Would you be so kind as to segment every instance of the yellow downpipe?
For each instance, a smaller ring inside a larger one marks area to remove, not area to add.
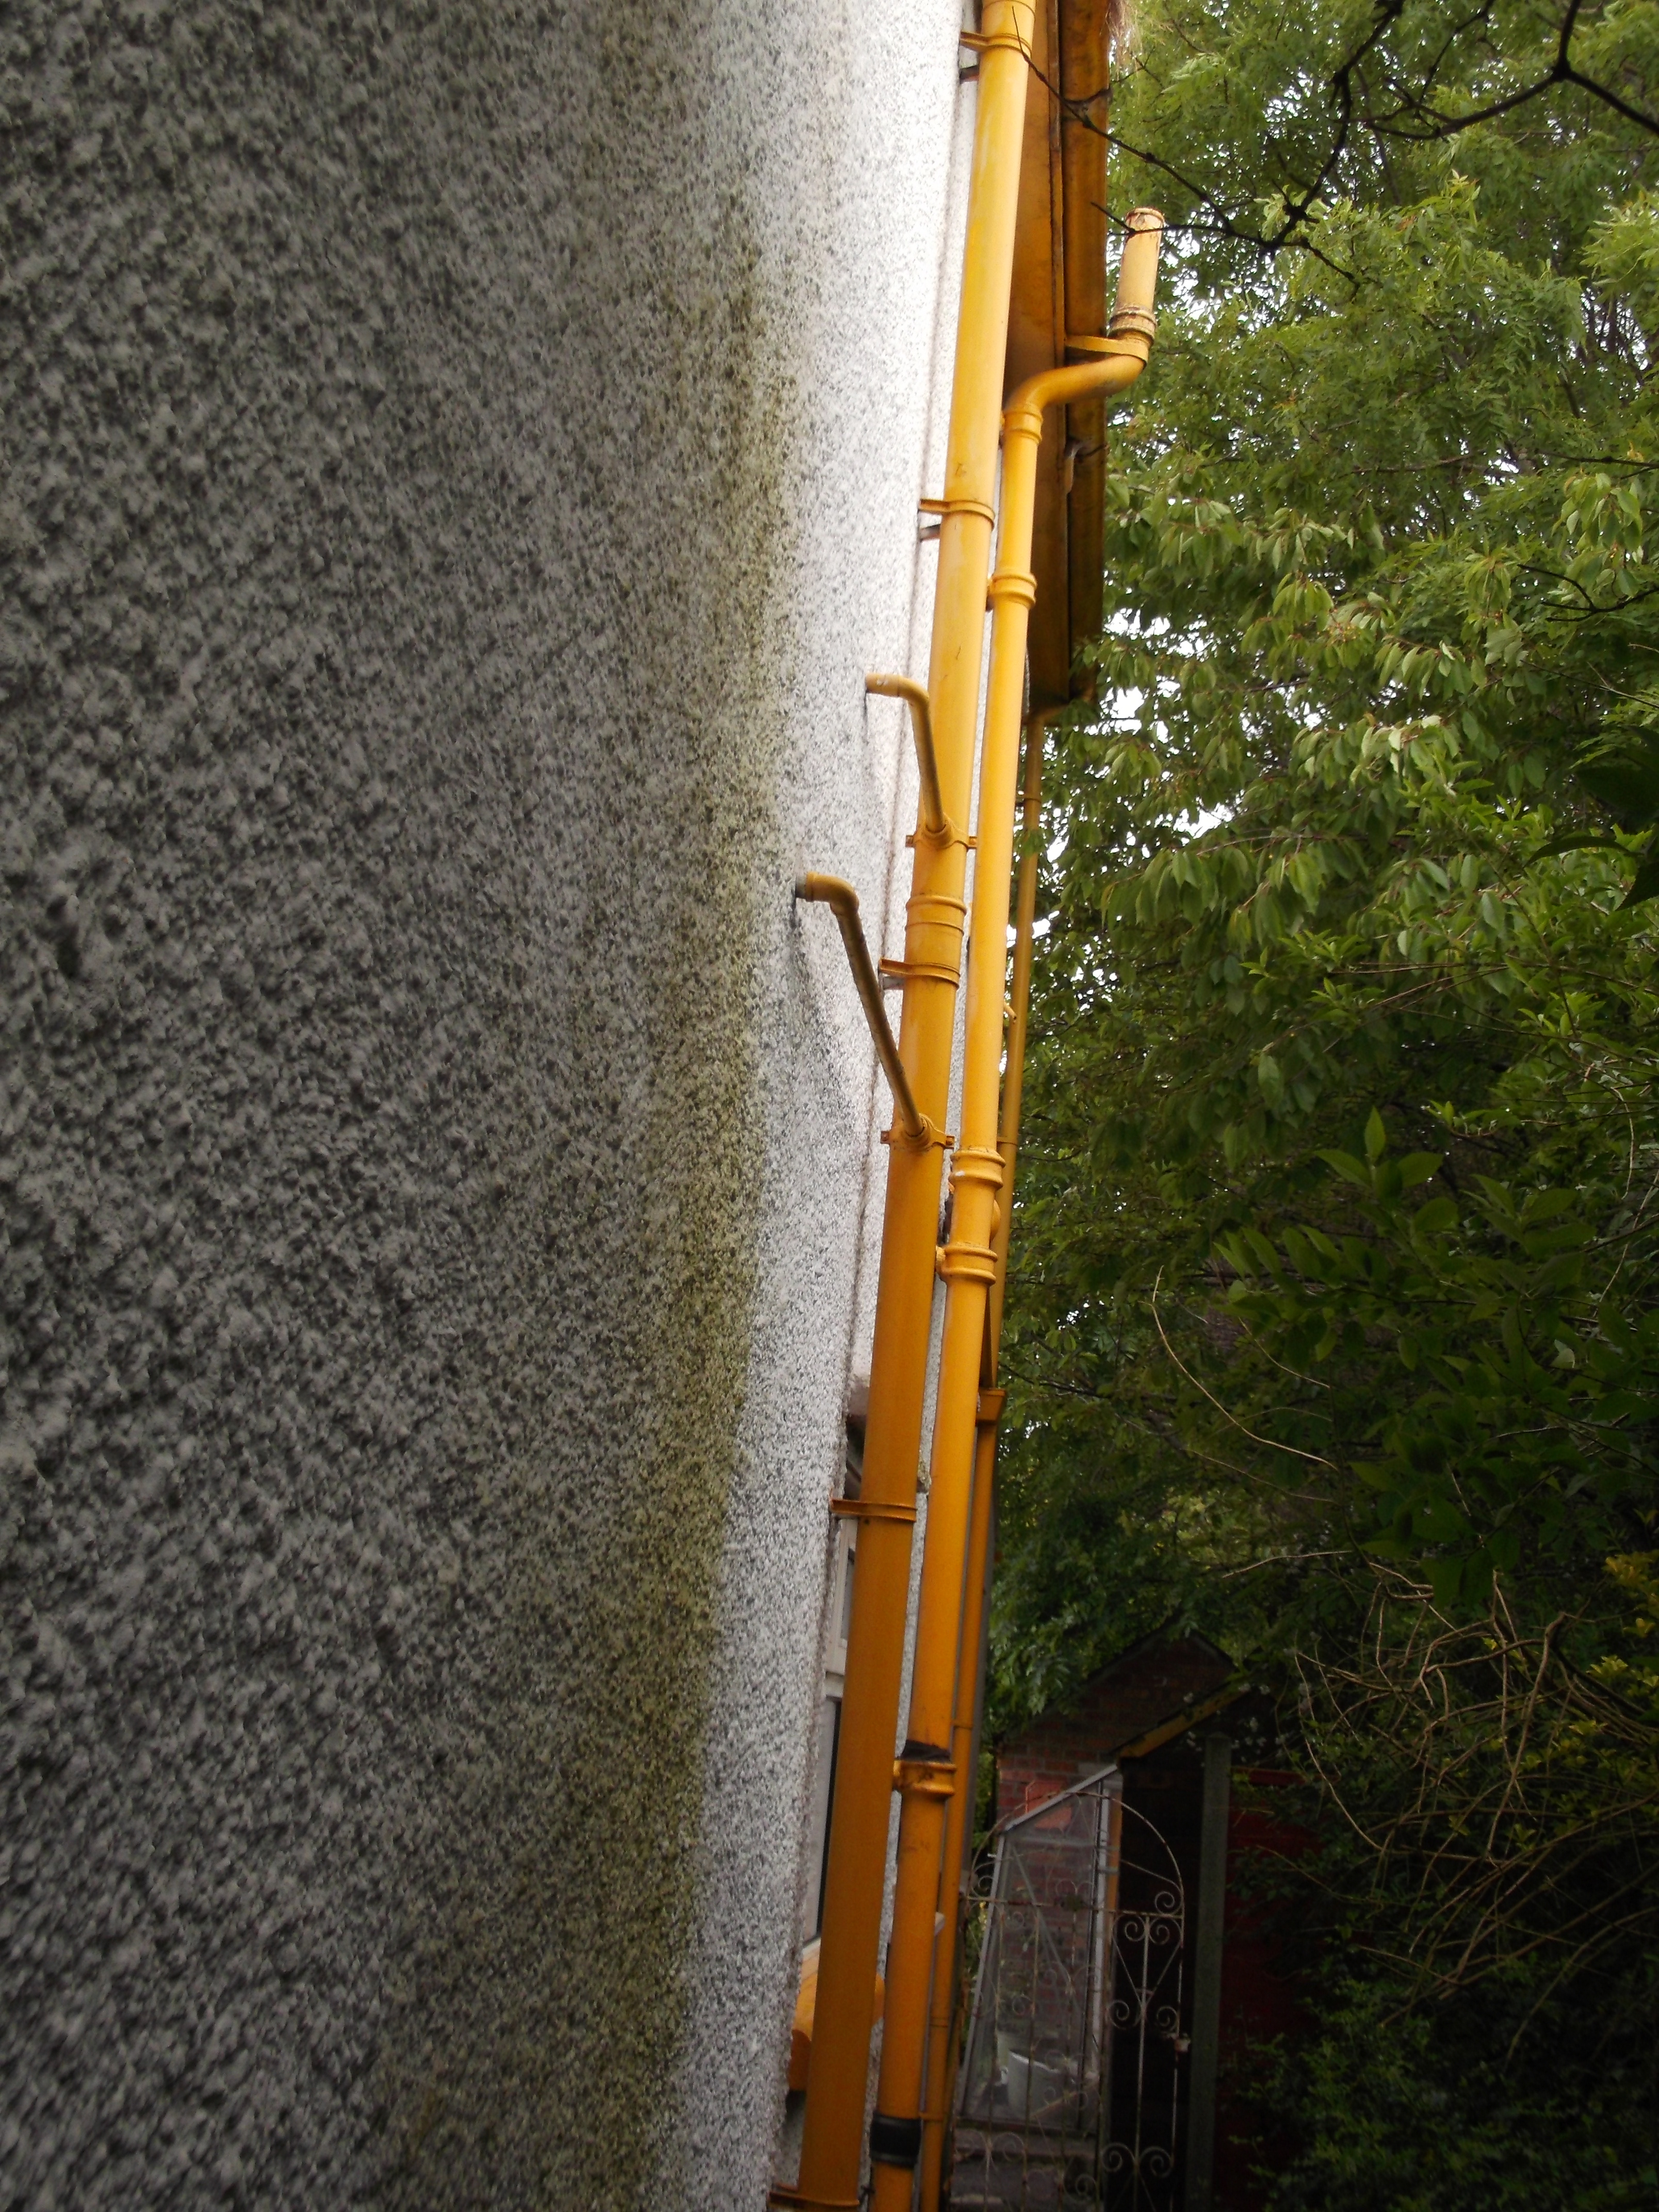
[[[981,1392],[976,1432],[957,1698],[951,1740],[954,1772],[946,1820],[939,1891],[942,1922],[935,1936],[925,2081],[928,2094],[922,2124],[921,2205],[929,2212],[939,2203],[944,2149],[955,2075],[953,2030],[956,2025],[957,1960],[963,1933],[962,1872],[975,1801],[976,1778],[972,1768],[989,1542],[993,1517],[995,1456],[1004,1393],[994,1389]]]
[[[1040,865],[1039,836],[1042,821],[1042,777],[1047,726],[1057,709],[1038,709],[1028,724],[1021,828],[1024,844],[1017,884],[1015,939],[1002,1102],[1000,1147],[1009,1201],[1000,1209],[995,1239],[997,1266],[988,1334],[991,1382],[995,1382],[998,1367],[1012,1225],[1028,1029],[1036,906]]]
[[[890,1142],[861,1491],[853,1507],[860,1524],[823,1897],[818,1980],[799,2178],[773,2200],[824,2212],[857,2212],[874,1983],[878,1965],[931,1314],[942,1158],[963,922],[966,842],[992,540],[1002,366],[1006,353],[1021,150],[1033,24],[1033,0],[986,0],[981,20],[977,110],[947,447],[927,693],[943,824],[934,831],[919,821],[905,939],[900,1050],[926,1130],[922,1143]]]
[[[1041,708],[1028,720],[1021,826],[1024,846],[1017,881],[1016,928],[1000,1136],[1005,1181],[993,1239],[995,1265],[982,1356],[963,1615],[951,1735],[952,1793],[947,1811],[940,1887],[941,1913],[932,1971],[920,2201],[923,2212],[937,2212],[942,2199],[943,2160],[957,2071],[957,1963],[963,1936],[963,1877],[978,1785],[973,1765],[997,1446],[1005,1394],[998,1388],[1000,1336],[1011,1233],[1028,1018],[1039,860],[1042,768],[1046,727],[1055,709]]]
[[[912,1676],[909,1732],[895,1774],[902,1806],[877,2111],[871,2130],[875,2212],[909,2212],[921,2144],[922,2083],[945,1820],[955,1779],[951,1743],[961,1628],[981,1351],[996,1262],[993,1238],[1003,1171],[998,1134],[1014,813],[1029,617],[1036,590],[1030,564],[1038,448],[1047,406],[1122,390],[1139,375],[1150,353],[1161,216],[1141,210],[1130,217],[1109,336],[1090,345],[1094,359],[1028,379],[1005,408],[1000,559],[989,585],[993,628],[976,827],[977,841],[969,962],[961,1133],[952,1166],[953,1231],[937,1263],[948,1288],[930,1468],[929,1509]]]

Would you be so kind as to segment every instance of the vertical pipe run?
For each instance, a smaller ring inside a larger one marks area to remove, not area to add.
[[[962,1617],[981,1352],[996,1263],[992,1239],[1004,1167],[997,1140],[1018,735],[1023,717],[1027,630],[1036,586],[1030,568],[1037,456],[1046,406],[1127,387],[1149,357],[1161,216],[1141,210],[1130,217],[1112,331],[1094,360],[1029,379],[1005,409],[1001,525],[998,565],[989,584],[993,631],[980,784],[960,1136],[951,1176],[954,1227],[938,1264],[948,1288],[932,1451],[928,1516],[912,1676],[909,1733],[897,1768],[902,1808],[877,2112],[871,2130],[875,2212],[909,2212],[922,2142],[922,2089],[937,1913],[946,1820],[955,1778],[951,1744]]]
[[[948,1805],[939,1892],[941,1923],[935,1938],[930,1993],[922,2131],[921,2204],[928,2212],[939,2203],[954,2070],[951,2062],[957,1999],[957,1962],[963,1931],[963,1871],[976,1795],[974,1750],[979,1689],[979,1662],[983,1642],[998,1427],[1003,1393],[995,1389],[981,1394],[984,1402],[977,1427],[956,1704],[951,1731],[952,1793]]]
[[[964,906],[965,842],[955,825],[969,819],[996,477],[998,417],[1010,298],[1018,177],[1033,19],[1031,0],[986,0],[977,45],[981,63],[927,690],[945,830],[933,836],[919,823],[906,932],[900,1048],[918,1107],[931,1126],[922,1145],[891,1141],[882,1240],[854,1590],[824,1896],[819,1972],[799,2179],[774,2201],[839,2212],[859,2206],[872,1990],[878,1963],[930,1322],[941,1170]]]
[[[1023,845],[1017,884],[1016,924],[1004,1082],[1000,1144],[1005,1170],[1005,1201],[1000,1211],[995,1238],[999,1269],[993,1290],[989,1333],[994,1360],[999,1360],[1012,1217],[1012,1196],[1016,1179],[1033,959],[1035,915],[1041,860],[1042,781],[1047,727],[1057,709],[1047,708],[1034,713],[1028,724],[1021,827]]]
[[[1056,709],[1042,708],[1030,715],[1027,726],[1021,827],[1024,845],[1018,871],[1014,949],[1000,1136],[1005,1179],[993,1239],[995,1268],[983,1348],[963,1618],[951,1737],[953,1788],[947,1815],[940,1891],[943,1921],[935,1940],[925,2082],[921,2200],[922,2212],[933,2212],[942,2201],[943,2160],[954,2095],[958,1960],[963,1937],[963,1875],[977,1788],[974,1751],[980,1698],[979,1662],[985,1632],[996,1452],[1005,1393],[997,1389],[1028,1021],[1037,877],[1042,759],[1047,726]]]

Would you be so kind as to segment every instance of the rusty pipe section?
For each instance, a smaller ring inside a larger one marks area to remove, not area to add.
[[[952,1744],[985,1334],[998,1263],[994,1236],[1005,1176],[1000,1123],[1009,909],[1029,619],[1037,589],[1031,562],[1038,448],[1047,406],[1124,389],[1140,374],[1152,349],[1154,284],[1164,218],[1153,210],[1132,214],[1109,334],[1086,362],[1044,372],[1022,384],[1005,408],[1001,514],[997,566],[988,586],[994,617],[982,750],[967,984],[961,1133],[952,1164],[952,1231],[938,1260],[946,1296],[907,1741],[895,1778],[902,1804],[877,2112],[872,2132],[874,2212],[910,2212],[924,2134],[923,2093],[936,1923],[949,1807],[969,1778],[959,1773]]]
[[[929,696],[925,686],[910,678],[889,674],[868,674],[864,686],[867,694],[900,699],[908,705],[921,784],[919,817],[925,834],[937,841],[946,838],[950,827],[945,809],[934,741]]]
[[[896,1042],[886,1018],[880,981],[870,953],[860,919],[860,905],[856,890],[845,879],[811,872],[798,878],[793,888],[796,900],[827,904],[836,917],[872,1038],[891,1091],[896,1121],[912,1143],[926,1142],[928,1126],[917,1107]]]

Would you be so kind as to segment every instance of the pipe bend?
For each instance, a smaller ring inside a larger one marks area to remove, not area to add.
[[[1127,389],[1139,376],[1149,358],[1150,342],[1137,336],[1113,343],[1114,350],[1085,362],[1059,367],[1034,374],[1016,389],[1004,410],[1005,431],[1010,434],[1041,436],[1043,413],[1049,405],[1072,403],[1100,392],[1110,396]]]
[[[896,1119],[908,1142],[922,1146],[930,1139],[931,1126],[918,1108],[884,1010],[880,981],[870,954],[860,921],[858,895],[850,882],[826,874],[807,872],[796,879],[793,894],[797,900],[826,904],[835,915],[871,1036],[892,1094]]]
[[[1103,340],[1077,340],[1076,344],[1098,349],[1090,361],[1041,372],[1018,386],[1004,410],[1005,431],[1015,434],[1041,436],[1042,414],[1047,406],[1122,391],[1136,380],[1149,359],[1156,322],[1153,304],[1164,218],[1155,208],[1137,208],[1127,216],[1125,239],[1109,335]]]
[[[808,872],[797,878],[793,888],[793,895],[798,900],[828,904],[839,920],[844,919],[859,927],[860,902],[855,888],[847,880],[825,874]]]
[[[912,678],[897,674],[867,674],[865,684],[866,693],[902,700],[908,707],[921,782],[921,819],[925,834],[935,839],[944,838],[950,826],[944,805],[933,728],[930,696],[925,686]]]

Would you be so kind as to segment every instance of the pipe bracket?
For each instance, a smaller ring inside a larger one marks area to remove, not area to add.
[[[831,1498],[830,1509],[832,1516],[858,1520],[878,1520],[912,1525],[917,1520],[917,1508],[914,1503],[907,1505],[899,1501],[838,1497]]]
[[[1009,32],[988,34],[963,32],[958,35],[958,45],[978,52],[992,52],[999,49],[1013,52],[1029,62],[1031,58],[1030,47],[1014,33]]]
[[[954,1793],[955,1765],[948,1755],[938,1758],[899,1757],[893,1765],[893,1789],[901,1794],[948,1800]]]
[[[878,972],[884,978],[894,979],[902,983],[918,977],[956,986],[959,983],[959,972],[940,965],[909,962],[884,957],[878,962]]]
[[[917,501],[917,511],[945,518],[957,514],[970,515],[983,520],[994,528],[996,518],[994,509],[988,502],[965,496],[955,498],[923,498]]]
[[[977,850],[977,838],[959,830],[954,823],[946,817],[938,835],[926,830],[906,833],[903,842],[906,848],[914,850],[920,842],[936,851],[941,851],[954,844],[961,845],[966,851]]]
[[[946,1151],[953,1150],[956,1143],[955,1134],[939,1131],[928,1116],[921,1115],[920,1131],[914,1133],[901,1125],[882,1130],[879,1141],[889,1146],[897,1145],[906,1149],[924,1152],[936,1144]]]
[[[799,2212],[861,2212],[863,2198],[829,2197],[809,2194],[793,2185],[779,2184],[769,2188],[767,2202],[769,2207],[797,2208]]]

